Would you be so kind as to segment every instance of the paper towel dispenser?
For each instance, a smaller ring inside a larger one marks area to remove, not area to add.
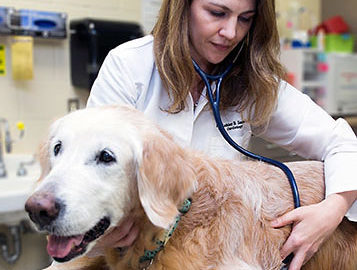
[[[76,20],[70,21],[70,49],[71,77],[72,85],[81,88],[90,89],[106,56],[110,50],[122,43],[143,36],[143,30],[139,24],[127,22],[102,20],[86,18],[86,19]]]

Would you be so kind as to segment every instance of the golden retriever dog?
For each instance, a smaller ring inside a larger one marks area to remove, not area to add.
[[[48,252],[57,262],[47,269],[102,269],[119,270],[123,269],[178,270],[279,269],[283,266],[279,253],[291,230],[291,225],[275,230],[269,223],[275,218],[293,209],[293,200],[289,183],[281,170],[265,163],[252,161],[235,161],[212,158],[202,153],[178,146],[168,134],[146,118],[141,112],[126,106],[109,106],[107,107],[83,109],[67,115],[54,122],[50,128],[48,137],[40,148],[40,158],[42,172],[36,188],[28,200],[25,207],[38,229],[48,234]],[[345,219],[304,268],[314,270],[357,270],[357,225]],[[296,177],[302,205],[319,203],[324,197],[323,163],[310,161],[286,163]],[[89,259],[86,255],[106,231],[129,218],[133,219],[140,230],[139,235],[132,246],[124,248],[108,249],[104,256]],[[182,204],[191,200],[190,210],[181,211]]]

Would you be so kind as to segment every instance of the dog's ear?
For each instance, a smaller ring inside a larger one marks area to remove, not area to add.
[[[47,132],[41,140],[37,150],[36,157],[39,161],[41,168],[41,174],[39,180],[43,179],[46,175],[48,175],[51,169],[50,160],[50,147],[51,133],[55,126],[57,129],[57,127],[61,120],[61,118],[58,119],[54,119],[52,123],[48,129]]]
[[[41,179],[46,176],[49,172],[50,170],[50,166],[49,147],[49,140],[46,138],[41,141],[37,151],[37,157],[39,161],[41,168],[41,174],[40,179]]]
[[[177,146],[169,136],[161,131],[159,135],[145,136],[146,140],[144,143],[142,159],[139,166],[138,186],[140,201],[150,221],[155,225],[163,228],[167,228],[173,223],[175,218],[178,213],[178,209],[185,199],[192,195],[196,183],[195,172],[192,162],[192,157],[183,149]]]

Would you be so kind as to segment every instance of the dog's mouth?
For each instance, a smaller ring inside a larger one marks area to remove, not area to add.
[[[70,260],[82,254],[86,251],[88,244],[104,234],[104,233],[110,225],[110,219],[107,217],[103,217],[94,227],[84,234],[80,235],[66,236],[50,235],[48,238],[47,251],[50,256],[56,261],[61,262],[65,262]]]

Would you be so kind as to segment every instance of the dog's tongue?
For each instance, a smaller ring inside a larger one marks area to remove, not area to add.
[[[47,250],[48,254],[52,257],[59,258],[63,258],[67,256],[70,252],[73,246],[77,246],[82,242],[84,235],[82,235],[67,237],[51,235],[48,238]]]

